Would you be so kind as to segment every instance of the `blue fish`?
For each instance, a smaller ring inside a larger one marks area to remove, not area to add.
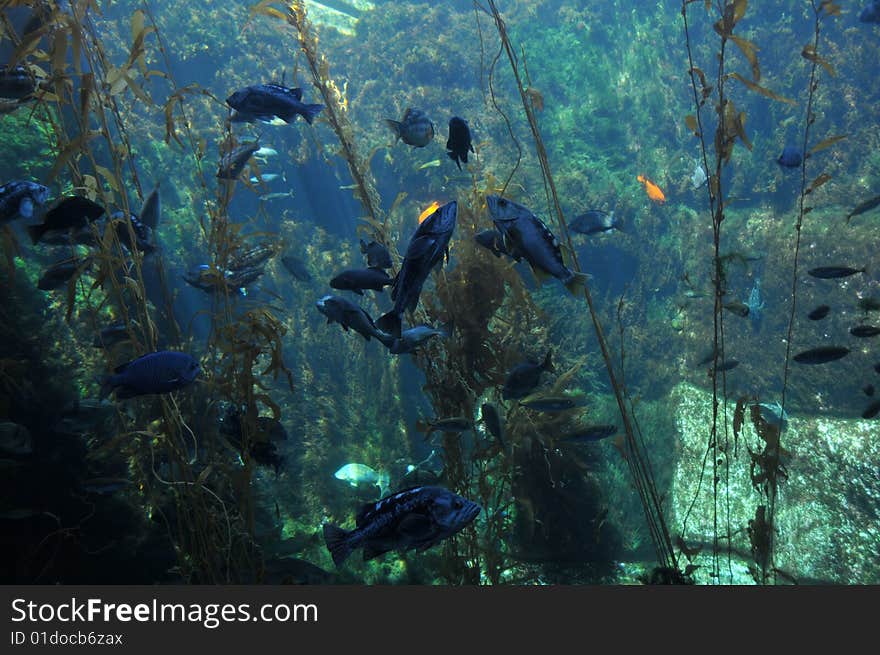
[[[15,180],[0,186],[0,223],[10,221],[18,217],[31,218],[34,214],[35,207],[45,204],[49,196],[48,188],[40,184],[29,181]]]
[[[289,124],[294,121],[297,115],[302,116],[310,125],[324,107],[320,104],[303,104],[302,99],[302,88],[289,88],[282,85],[269,83],[249,86],[236,91],[226,99],[226,103],[238,113],[233,118],[233,122],[245,121],[250,122],[257,120],[264,122],[270,122],[276,117]]]
[[[376,323],[379,329],[397,338],[401,338],[401,322],[404,311],[415,311],[423,285],[434,268],[443,261],[445,256],[448,260],[449,243],[456,225],[457,213],[457,201],[452,201],[438,208],[421,223],[411,238],[400,270],[393,283],[391,297],[394,302],[392,310],[382,316]]]
[[[482,509],[480,505],[440,487],[427,486],[413,488],[396,493],[363,507],[356,517],[356,529],[348,531],[329,523],[323,525],[323,532],[327,548],[337,566],[341,565],[353,551],[362,547],[365,562],[392,550],[403,552],[414,549],[424,551],[460,531],[474,520]]]
[[[802,160],[802,156],[800,151],[796,146],[786,145],[784,148],[782,153],[777,160],[777,163],[781,166],[788,168],[796,168],[801,166]]]
[[[105,377],[102,383],[101,398],[105,397],[115,390],[117,399],[125,399],[142,395],[168,393],[182,388],[193,382],[200,373],[199,363],[187,353],[172,351],[157,351],[140,357],[116,368],[113,375]]]

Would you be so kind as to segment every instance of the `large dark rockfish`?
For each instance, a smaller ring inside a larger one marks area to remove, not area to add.
[[[524,206],[496,195],[487,195],[488,209],[497,230],[503,235],[505,248],[509,252],[516,252],[528,261],[539,283],[549,275],[560,280],[572,294],[576,294],[589,277],[585,274],[572,271],[564,264],[559,243],[555,236],[537,216]]]
[[[453,201],[440,207],[420,224],[410,241],[400,271],[396,277],[392,288],[391,297],[395,304],[392,310],[381,317],[377,322],[378,328],[400,339],[402,318],[404,311],[414,311],[417,307],[422,287],[431,271],[448,253],[449,243],[456,224],[457,214],[457,203]]]
[[[406,551],[413,549],[423,551],[458,532],[474,520],[481,510],[480,505],[441,487],[425,486],[404,490],[362,507],[356,518],[356,529],[348,531],[329,523],[323,526],[324,539],[336,566],[341,565],[352,551],[362,547],[364,560],[372,559],[391,550]]]

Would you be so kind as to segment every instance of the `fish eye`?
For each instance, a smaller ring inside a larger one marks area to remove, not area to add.
[[[503,207],[507,205],[507,203],[506,199],[500,199],[498,204]]]

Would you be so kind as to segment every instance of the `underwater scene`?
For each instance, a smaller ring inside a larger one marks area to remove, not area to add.
[[[0,34],[0,582],[8,584],[382,584],[457,585],[640,584],[880,584],[880,2],[701,0],[575,2],[571,0],[311,1],[1,0]]]

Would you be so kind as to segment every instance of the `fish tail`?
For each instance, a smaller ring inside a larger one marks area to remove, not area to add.
[[[586,285],[591,276],[584,273],[573,273],[571,279],[564,284],[572,295],[579,295],[586,287]]]
[[[27,230],[32,240],[32,243],[35,245],[39,242],[46,231],[46,227],[42,224],[27,226]]]
[[[323,534],[328,551],[329,551],[336,566],[341,566],[351,553],[353,549],[350,540],[351,533],[333,524],[328,523],[323,525]]]
[[[388,126],[395,134],[398,140],[400,139],[402,127],[402,123],[391,119],[385,119],[385,121]]]
[[[439,329],[443,335],[448,338],[451,337],[454,329],[454,321],[451,319],[445,323],[446,324],[441,325]]]
[[[377,327],[382,331],[392,336],[398,340],[401,336],[401,316],[393,310],[381,316],[376,323]]]
[[[308,124],[312,124],[313,121],[324,107],[324,105],[318,104],[308,104],[304,106],[302,114],[304,118]]]

